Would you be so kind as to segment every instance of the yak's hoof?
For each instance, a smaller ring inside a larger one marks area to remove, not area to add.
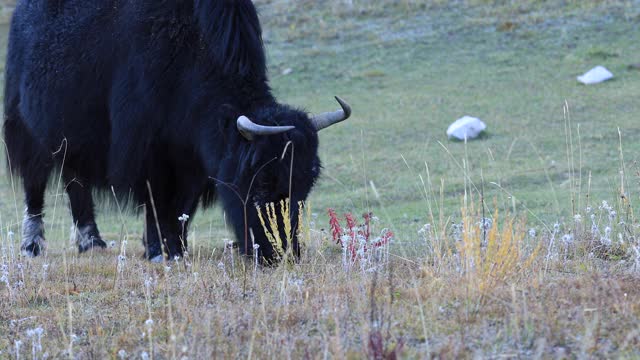
[[[95,247],[98,247],[103,249],[107,247],[107,245],[102,239],[98,237],[92,236],[90,239],[86,240],[79,244],[78,245],[79,253],[83,253],[90,250]]]
[[[151,244],[150,246],[146,246],[146,252],[145,250],[144,258],[149,261],[153,263],[163,263],[164,261],[164,255],[161,247],[160,244]],[[146,241],[144,239],[143,242],[146,245]]]
[[[73,227],[72,230],[72,240],[76,243],[78,247],[79,253],[83,253],[88,251],[95,247],[103,248],[103,249],[107,247],[107,245],[101,238],[98,230],[96,224],[89,224],[79,228]]]
[[[35,257],[40,255],[44,251],[46,242],[42,236],[34,236],[22,242],[21,248],[21,252],[23,256],[28,257]]]
[[[21,254],[27,257],[35,257],[40,255],[45,250],[46,244],[44,236],[44,224],[41,216],[35,215],[35,216],[25,213],[22,226],[22,235]]]
[[[177,253],[172,256],[171,256],[167,259],[164,258],[166,257],[162,254],[149,256],[148,259],[151,263],[162,263],[166,261],[178,261],[183,259],[184,258],[183,254],[179,254]]]

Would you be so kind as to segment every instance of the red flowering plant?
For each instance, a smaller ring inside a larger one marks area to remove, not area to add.
[[[340,219],[334,209],[328,208],[328,212],[331,234],[334,242],[342,247],[343,251],[345,266],[356,263],[359,260],[363,262],[371,260],[372,250],[382,248],[389,244],[394,236],[393,232],[386,228],[381,231],[379,236],[372,236],[372,224],[377,218],[371,213],[366,213],[362,215],[364,222],[358,225],[352,213],[348,213],[344,214],[346,225],[343,229],[340,223]]]

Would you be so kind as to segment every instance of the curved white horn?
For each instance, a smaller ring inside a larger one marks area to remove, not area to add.
[[[247,140],[252,141],[256,136],[267,135],[273,135],[282,133],[291,130],[295,128],[294,126],[266,126],[257,124],[251,121],[248,117],[244,116],[240,116],[237,120],[237,126],[238,130]]]
[[[335,98],[340,105],[342,109],[336,111],[323,113],[313,116],[311,120],[314,124],[317,131],[319,131],[337,123],[345,120],[349,118],[351,114],[351,107],[344,100],[337,96]]]

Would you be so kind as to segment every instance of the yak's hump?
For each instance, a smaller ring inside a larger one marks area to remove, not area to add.
[[[223,69],[224,73],[235,73],[241,76],[252,76],[263,77],[266,72],[265,59],[261,28],[256,9],[251,0],[195,0],[194,5],[195,16],[204,42],[210,55]]]

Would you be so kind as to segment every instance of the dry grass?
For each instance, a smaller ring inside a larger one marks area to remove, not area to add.
[[[271,268],[258,267],[253,259],[241,258],[231,246],[223,249],[198,248],[185,260],[155,266],[135,256],[122,256],[123,243],[110,250],[79,256],[72,251],[50,252],[47,257],[30,260],[17,256],[18,239],[2,237],[2,269],[5,282],[0,285],[0,334],[0,357],[41,357],[108,358],[377,358],[391,358],[398,354],[408,357],[467,358],[477,356],[535,357],[540,358],[639,356],[640,334],[640,280],[633,273],[633,262],[610,261],[594,254],[592,241],[587,235],[565,246],[553,245],[558,232],[529,235],[522,221],[495,213],[485,231],[479,224],[479,213],[469,206],[448,237],[436,240],[433,230],[421,232],[425,243],[407,246],[397,242],[390,246],[391,257],[373,256],[362,266],[346,267],[340,250],[322,231],[310,230],[300,263]],[[440,241],[442,252],[433,252],[435,241]],[[592,251],[583,255],[577,249],[590,247]],[[584,231],[580,225],[570,232]]]

